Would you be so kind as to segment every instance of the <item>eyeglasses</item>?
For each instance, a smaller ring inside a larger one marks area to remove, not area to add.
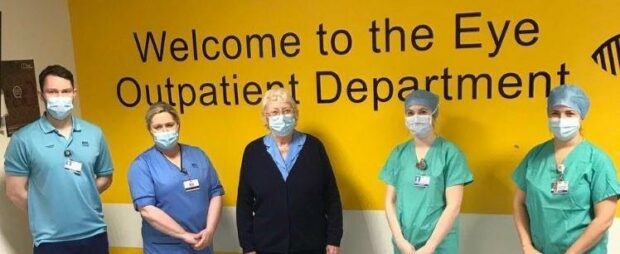
[[[284,108],[286,109],[277,110],[279,109],[274,109],[268,112],[265,112],[264,114],[269,117],[272,116],[287,115],[295,113],[294,112],[294,110],[290,108]]]

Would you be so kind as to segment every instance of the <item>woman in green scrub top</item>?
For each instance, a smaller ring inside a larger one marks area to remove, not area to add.
[[[586,116],[590,105],[588,97],[579,87],[572,85],[561,85],[552,90],[547,101],[548,122],[553,138],[533,148],[526,156],[514,172],[513,179],[518,188],[514,199],[514,219],[524,253],[607,253],[607,231],[613,222],[617,199],[620,192],[613,163],[605,153],[584,138],[580,132],[581,123]]]
[[[458,240],[459,223],[458,219],[463,193],[464,186],[472,182],[473,178],[462,152],[451,142],[435,134],[433,124],[438,114],[438,96],[428,91],[418,90],[408,95],[405,100],[405,123],[414,138],[396,146],[391,153],[384,167],[381,172],[380,177],[387,185],[385,201],[386,216],[392,233],[394,245],[394,253],[410,254],[415,253],[459,253]]]

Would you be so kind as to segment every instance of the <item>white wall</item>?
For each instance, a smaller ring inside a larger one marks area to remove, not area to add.
[[[512,215],[472,214],[461,214],[460,243],[460,254],[517,254],[521,253],[518,237],[514,228]],[[391,234],[385,218],[384,212],[379,210],[345,210],[343,214],[344,233],[341,245],[342,254],[387,254],[392,253]],[[108,234],[111,246],[120,247],[142,247],[142,241],[140,234],[140,217],[133,209],[132,204],[104,204],[104,212],[109,228]],[[217,251],[240,252],[236,230],[235,213],[235,208],[225,207],[223,211],[220,223],[214,238],[214,246]],[[620,219],[616,218],[610,231],[608,247],[608,253],[620,253]]]
[[[0,0],[0,11],[2,11],[2,25],[1,52],[2,60],[11,60],[34,59],[36,75],[49,64],[60,64],[75,72],[74,56],[67,0]],[[7,254],[17,253],[22,254],[32,252],[32,242],[28,228],[26,216],[11,204],[4,194],[4,154],[9,140],[3,131],[0,135],[0,159],[1,163],[0,180],[0,253]],[[40,106],[44,105],[40,101]]]

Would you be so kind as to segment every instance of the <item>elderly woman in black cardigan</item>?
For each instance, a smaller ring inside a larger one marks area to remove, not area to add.
[[[262,114],[270,132],[248,144],[244,151],[238,188],[237,207],[237,225],[240,244],[244,253],[261,254],[336,254],[340,253],[339,246],[343,232],[342,225],[342,208],[337,185],[328,156],[322,143],[315,137],[295,130],[298,114],[297,106],[291,95],[283,89],[276,87],[265,93],[262,100]]]

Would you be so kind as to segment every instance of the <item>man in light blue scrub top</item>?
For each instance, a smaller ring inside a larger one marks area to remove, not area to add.
[[[25,126],[13,135],[5,154],[6,187],[7,195],[13,204],[28,214],[31,234],[34,241],[34,253],[61,253],[65,254],[80,253],[99,254],[108,252],[108,241],[99,194],[111,185],[113,169],[109,151],[102,132],[98,127],[79,118],[71,115],[73,106],[72,102],[76,94],[72,73],[60,65],[52,65],[42,71],[39,77],[41,96],[45,102],[47,110],[41,118]]]

